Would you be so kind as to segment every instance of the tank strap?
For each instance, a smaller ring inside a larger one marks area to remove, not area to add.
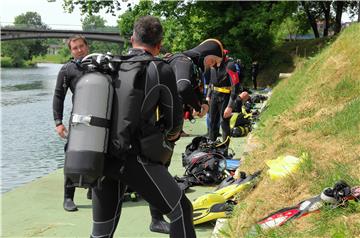
[[[89,115],[86,115],[72,114],[70,121],[71,124],[73,125],[80,124],[84,124],[90,126],[95,126],[99,127],[110,128],[111,124],[111,121],[107,119]]]

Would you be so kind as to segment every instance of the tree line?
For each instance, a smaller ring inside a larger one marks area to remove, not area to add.
[[[135,19],[143,15],[154,15],[160,17],[165,29],[164,42],[164,49],[169,52],[176,52],[191,48],[208,38],[219,38],[234,57],[239,58],[246,64],[254,60],[263,61],[270,57],[272,47],[282,43],[285,38],[292,40],[295,35],[312,33],[315,38],[326,37],[332,34],[337,35],[341,30],[341,22],[344,11],[353,17],[357,16],[359,22],[360,1],[197,1],[191,0],[189,1],[141,1],[137,4],[129,3],[126,7],[126,11],[119,17],[118,28],[121,36],[130,37]],[[87,30],[93,27],[105,27],[106,22],[98,14],[101,9],[105,9],[108,14],[114,14],[122,9],[119,0],[105,1],[64,0],[63,8],[71,13],[77,6],[85,17],[83,21],[83,29]],[[17,52],[18,56],[14,53],[14,58],[28,59],[37,54],[43,54],[46,47],[46,41],[39,44],[39,40],[23,40],[23,41],[5,43],[14,46],[8,51],[3,49],[2,54],[8,54],[17,50],[21,44],[32,41],[31,45],[39,47],[35,50],[28,45],[26,51]],[[109,43],[91,42],[91,51],[102,52],[109,51],[115,53],[121,53],[117,46],[109,47]],[[32,17],[27,13],[29,18],[33,18],[40,27],[45,27],[40,18],[32,13]],[[27,24],[26,16],[19,16],[15,19],[15,23]],[[323,26],[321,33],[318,26],[321,22]]]

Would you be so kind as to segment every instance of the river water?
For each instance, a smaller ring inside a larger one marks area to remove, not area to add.
[[[63,148],[65,143],[56,133],[52,113],[52,100],[57,74],[62,65],[58,64],[47,64],[38,64],[38,68],[24,69],[13,69],[1,68],[1,193],[3,193],[48,174],[59,168],[63,168],[64,158]],[[71,106],[71,96],[69,91],[68,93],[64,108],[66,122],[69,117]]]

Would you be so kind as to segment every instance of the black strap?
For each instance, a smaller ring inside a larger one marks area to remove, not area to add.
[[[111,124],[111,121],[107,119],[93,116],[91,116],[90,125],[99,127],[110,128]]]

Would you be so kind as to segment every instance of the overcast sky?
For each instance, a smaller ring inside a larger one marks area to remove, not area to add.
[[[78,7],[74,9],[73,13],[69,14],[64,12],[62,5],[64,0],[57,0],[54,2],[49,2],[46,0],[0,0],[0,19],[1,25],[8,25],[14,22],[15,17],[30,11],[36,12],[41,16],[42,22],[48,25],[53,29],[62,29],[77,30],[81,30],[81,16]],[[102,18],[106,20],[106,26],[117,26],[117,16],[113,16],[109,13],[102,12],[100,15]],[[124,11],[127,3],[124,3]]]

